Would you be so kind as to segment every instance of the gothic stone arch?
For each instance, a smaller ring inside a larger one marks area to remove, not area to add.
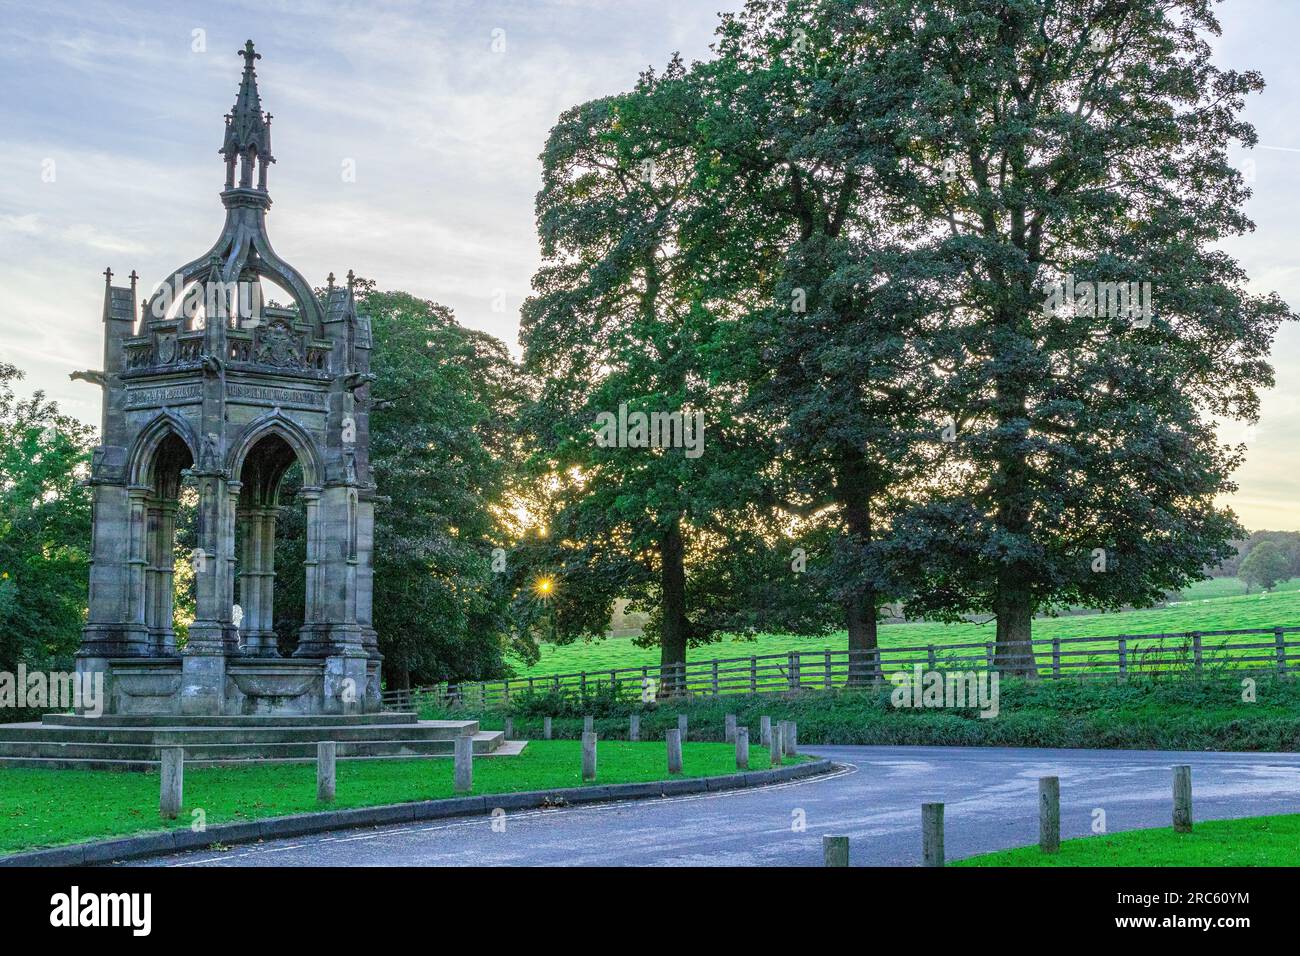
[[[108,673],[109,712],[203,714],[352,712],[378,709],[380,660],[371,612],[371,556],[375,492],[368,459],[369,319],[357,311],[351,272],[346,285],[336,286],[331,273],[322,295],[274,251],[266,233],[271,118],[261,110],[251,41],[244,49],[245,69],[220,152],[226,160],[225,226],[209,251],[175,270],[137,310],[137,276],[126,286],[114,286],[106,270],[104,369],[81,376],[100,382],[104,391],[102,438],[91,465],[94,509],[90,602],[77,667]],[[197,488],[196,617],[181,650],[172,629],[171,549],[182,469]],[[303,570],[274,568],[275,509],[283,474],[296,459],[303,467],[309,516],[308,560]],[[308,611],[294,658],[279,658],[271,629],[270,583],[276,573],[304,573],[308,580]],[[292,304],[265,305],[262,279],[288,290]],[[240,623],[234,611],[237,586],[248,606]],[[234,553],[237,526],[244,553]]]

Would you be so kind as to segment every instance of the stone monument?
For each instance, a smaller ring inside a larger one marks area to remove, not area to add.
[[[357,311],[351,271],[345,284],[336,285],[332,273],[321,296],[271,246],[266,229],[272,117],[261,108],[251,39],[240,53],[245,62],[236,100],[225,120],[223,145],[225,225],[212,248],[175,270],[146,300],[137,299],[137,274],[120,287],[105,272],[103,371],[76,374],[103,387],[102,443],[94,452],[90,481],[93,494],[93,537],[88,616],[78,657],[78,671],[105,673],[108,713],[154,715],[353,714],[380,710],[380,655],[372,622],[372,549],[375,494],[368,457],[369,319]],[[189,557],[195,575],[196,615],[181,649],[173,629],[173,559],[178,497],[187,477],[197,492],[197,546]],[[295,462],[301,468],[306,517],[306,559],[304,568],[274,568],[276,522],[283,478]],[[305,573],[305,613],[295,653],[281,658],[273,628],[273,584],[276,574]],[[272,306],[264,296],[263,281],[279,287],[292,305]]]

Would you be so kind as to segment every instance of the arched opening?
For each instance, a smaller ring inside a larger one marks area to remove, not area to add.
[[[144,518],[143,572],[141,609],[152,653],[157,656],[171,656],[177,652],[177,637],[175,628],[177,545],[177,528],[184,488],[183,471],[193,465],[192,454],[186,442],[174,431],[169,431],[154,447],[151,461],[142,476],[144,481],[133,490]],[[180,583],[183,589],[186,585],[183,579]]]
[[[285,551],[276,527],[283,523],[292,540],[305,532],[305,522],[297,520],[302,506],[296,493],[302,484],[301,469],[294,448],[279,433],[269,432],[256,441],[245,454],[239,473],[240,488],[235,530],[235,549],[238,586],[237,602],[242,612],[238,637],[245,654],[274,657],[293,652],[293,637],[302,625],[303,589],[297,585],[304,574],[277,574],[277,544],[282,554],[296,555],[294,550]]]

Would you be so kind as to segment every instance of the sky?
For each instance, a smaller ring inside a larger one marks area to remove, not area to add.
[[[0,358],[27,371],[21,390],[41,388],[72,416],[99,423],[99,388],[67,377],[70,371],[102,367],[102,270],[111,266],[120,285],[134,268],[148,288],[212,245],[223,222],[222,117],[233,105],[242,63],[236,52],[250,37],[263,57],[256,65],[264,108],[274,115],[268,228],[277,251],[316,285],[348,271],[450,306],[463,324],[498,335],[518,354],[518,312],[539,261],[532,202],[541,182],[538,156],[557,117],[572,105],[629,88],[639,72],[679,51],[688,59],[706,57],[719,10],[736,9],[742,0],[425,0],[421,2],[332,2],[321,0],[125,3],[108,0],[0,2],[0,284],[7,302],[0,314]],[[1300,310],[1300,72],[1291,38],[1300,33],[1300,5],[1290,0],[1228,0],[1218,7],[1224,35],[1214,40],[1216,63],[1261,71],[1269,87],[1248,102],[1246,117],[1259,131],[1260,148],[1235,155],[1256,190],[1248,208],[1257,230],[1225,245],[1245,266],[1253,292],[1275,291]],[[1259,425],[1224,424],[1220,438],[1249,448],[1230,504],[1249,529],[1300,529],[1300,323],[1283,328],[1273,351],[1278,385],[1265,394]]]

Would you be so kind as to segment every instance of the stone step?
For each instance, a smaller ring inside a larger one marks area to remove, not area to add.
[[[323,740],[347,741],[404,739],[451,740],[463,732],[478,733],[479,727],[477,721],[421,721],[412,723],[353,726],[186,727],[182,726],[124,727],[49,726],[41,724],[0,725],[0,742],[99,743],[191,746],[218,743],[314,743]]]
[[[42,723],[52,726],[143,728],[154,727],[276,727],[363,726],[390,724],[409,724],[416,721],[418,715],[413,711],[387,711],[367,714],[269,715],[192,716],[170,715],[123,715],[109,714],[93,717],[70,714],[45,714]]]
[[[53,760],[57,761],[80,760],[99,762],[157,765],[160,745],[101,742],[73,742],[19,741],[0,739],[0,766],[12,765],[5,762],[14,759],[29,761]],[[316,742],[279,742],[225,743],[214,741],[185,745],[186,764],[261,762],[272,762],[297,759],[315,760]],[[337,754],[339,758],[388,756],[397,757],[445,756],[453,753],[453,739],[423,739],[339,740]],[[473,735],[475,754],[485,755],[498,748],[505,739],[501,731],[480,731]]]

